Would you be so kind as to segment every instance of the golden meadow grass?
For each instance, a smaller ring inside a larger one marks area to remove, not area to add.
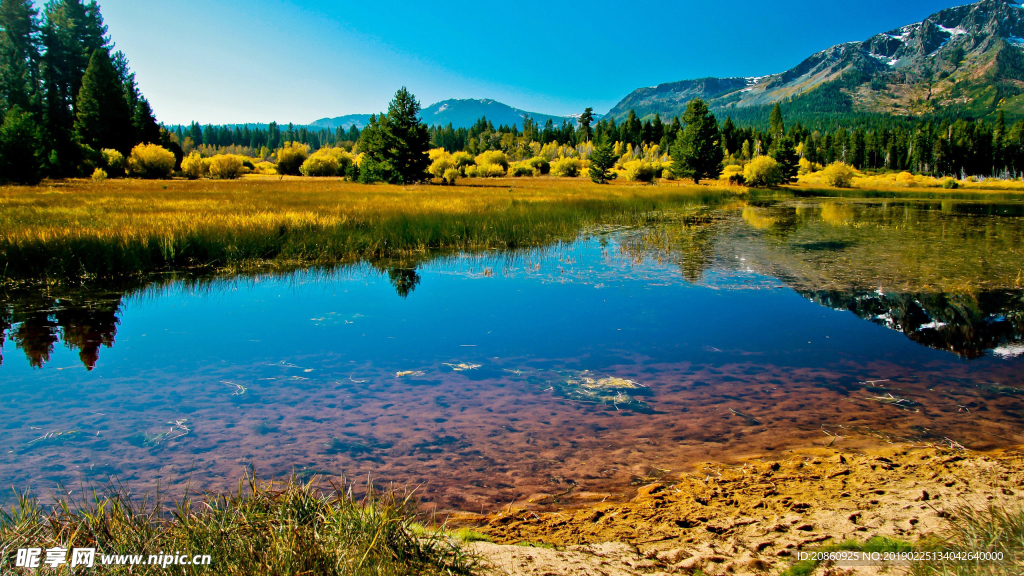
[[[109,277],[191,267],[225,268],[266,262],[312,264],[372,258],[401,257],[434,250],[466,250],[526,247],[575,237],[583,227],[597,222],[643,223],[671,211],[743,193],[742,189],[671,185],[653,186],[622,185],[600,186],[578,179],[499,179],[469,186],[402,186],[354,184],[337,179],[280,178],[255,176],[235,181],[157,181],[125,180],[53,182],[34,187],[0,187],[0,272],[6,280]]]

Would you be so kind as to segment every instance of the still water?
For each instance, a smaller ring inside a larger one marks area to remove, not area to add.
[[[792,198],[739,204],[643,229],[594,229],[569,244],[513,253],[466,254],[425,259],[414,267],[364,266],[200,281],[162,279],[126,291],[14,289],[0,295],[0,443],[2,484],[43,494],[75,492],[114,479],[137,490],[228,489],[252,469],[261,477],[348,477],[418,486],[424,501],[440,510],[488,510],[528,499],[541,506],[617,497],[633,483],[686,469],[703,460],[727,461],[749,456],[784,457],[787,450],[818,445],[855,449],[886,442],[930,443],[979,450],[1024,443],[1024,221],[1022,205]]]

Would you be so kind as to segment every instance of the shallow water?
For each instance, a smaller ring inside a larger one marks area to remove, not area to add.
[[[326,475],[419,485],[422,498],[439,509],[488,510],[528,498],[541,507],[622,494],[631,483],[686,469],[701,460],[784,456],[786,450],[813,445],[859,448],[882,442],[907,441],[985,449],[1024,442],[1024,243],[1021,204],[792,199],[756,201],[648,229],[595,229],[571,244],[509,254],[464,255],[425,261],[416,269],[379,270],[370,266],[198,282],[166,281],[128,291],[19,289],[2,299],[3,363],[0,367],[0,479],[44,494],[117,480],[136,489],[226,489],[249,469],[264,477]]]

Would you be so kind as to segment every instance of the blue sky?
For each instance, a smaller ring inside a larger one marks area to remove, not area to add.
[[[116,46],[126,52],[144,93],[151,101],[159,120],[166,123],[309,122],[324,117],[383,110],[396,89],[405,84],[426,105],[448,98],[492,98],[529,111],[557,114],[577,113],[588,105],[603,113],[636,87],[705,76],[757,76],[784,71],[816,51],[841,42],[857,40],[921,19],[956,2],[949,0],[812,0],[733,0],[726,2],[689,0],[629,2],[547,0],[512,3],[451,0],[436,2],[289,0],[99,0]]]

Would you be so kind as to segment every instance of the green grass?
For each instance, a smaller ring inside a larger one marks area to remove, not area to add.
[[[163,510],[150,499],[137,499],[122,489],[95,495],[87,502],[62,501],[45,508],[32,496],[20,495],[16,504],[0,512],[0,574],[29,573],[14,566],[16,549],[28,547],[97,547],[97,566],[102,554],[142,554],[145,562],[150,554],[175,553],[212,556],[209,566],[130,566],[97,568],[97,573],[110,574],[342,575],[351,576],[446,575],[473,574],[477,568],[476,559],[461,549],[461,542],[472,540],[472,534],[451,535],[439,530],[425,530],[415,520],[411,496],[370,491],[367,497],[357,500],[349,489],[322,490],[300,482],[266,483],[249,480],[240,484],[237,493],[182,499],[173,510]]]

